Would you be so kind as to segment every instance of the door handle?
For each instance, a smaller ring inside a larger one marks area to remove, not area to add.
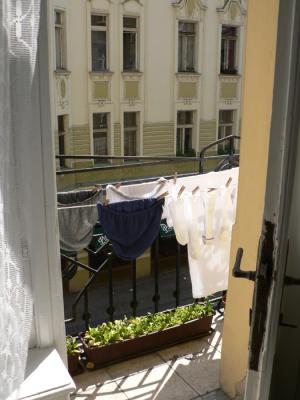
[[[236,259],[233,267],[232,276],[236,278],[242,278],[247,279],[253,281],[255,281],[256,277],[256,271],[244,271],[240,269],[241,262],[243,255],[243,250],[242,248],[238,248],[236,256]]]

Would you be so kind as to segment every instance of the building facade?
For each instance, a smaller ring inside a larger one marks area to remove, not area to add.
[[[243,0],[52,0],[50,13],[50,51],[53,111],[52,119],[55,132],[56,154],[139,155],[144,156],[195,155],[207,144],[221,137],[239,133],[241,116],[242,75],[246,9]],[[75,161],[60,161],[60,167],[75,166]],[[218,153],[226,151],[225,146],[219,146]]]

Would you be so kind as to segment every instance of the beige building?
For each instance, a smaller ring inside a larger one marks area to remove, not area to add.
[[[240,125],[244,38],[246,9],[243,0],[77,0],[53,0],[49,14],[51,18],[50,47],[53,112],[52,118],[55,129],[56,153],[61,154],[138,155],[195,155],[207,144],[225,135],[238,134]],[[71,161],[62,162],[61,166],[74,166]],[[227,150],[221,145],[218,152]],[[82,161],[81,166],[88,164]]]

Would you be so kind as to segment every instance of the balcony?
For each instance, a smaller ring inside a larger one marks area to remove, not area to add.
[[[131,262],[125,262],[115,257],[110,243],[101,230],[101,226],[95,227],[93,239],[88,248],[84,249],[84,255],[61,253],[64,283],[65,320],[67,334],[79,338],[79,333],[104,322],[119,320],[125,315],[135,317],[160,312],[195,303],[201,302],[205,299],[193,299],[188,265],[186,248],[178,244],[172,231],[164,236],[163,220],[159,235],[145,257],[148,259],[148,269],[142,273],[144,260],[137,259]],[[225,293],[219,292],[209,297],[216,312],[210,334],[205,336],[199,334],[161,345],[155,343],[153,347],[144,351],[137,352],[133,360],[127,362],[128,356],[121,356],[116,360],[104,362],[98,365],[90,362],[87,353],[82,354],[78,376],[75,376],[76,390],[73,394],[73,398],[78,399],[84,396],[90,396],[111,399],[162,399],[174,398],[183,399],[226,399],[220,391],[218,382],[223,320],[223,308],[222,297]],[[199,170],[192,171],[189,175],[204,173],[206,162],[213,162],[216,171],[230,168],[237,165],[238,157],[233,148],[234,142],[238,137],[233,136],[221,139],[204,148],[199,157],[193,157]],[[206,156],[206,151],[224,141],[229,141],[230,153],[220,156]],[[167,157],[167,162],[189,161],[191,158],[179,157],[173,158]],[[126,157],[134,159],[135,167],[150,157]],[[155,180],[159,177],[134,179],[135,184]],[[91,156],[56,156],[60,158],[86,158]],[[85,172],[84,168],[68,171],[73,174]],[[74,280],[80,274],[84,274],[79,281],[74,289]],[[101,165],[93,168],[101,177]],[[151,162],[161,162],[155,158],[150,156]],[[123,168],[115,164],[114,169]],[[58,170],[58,174],[66,172]]]

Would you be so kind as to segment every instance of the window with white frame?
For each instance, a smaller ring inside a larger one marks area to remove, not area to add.
[[[178,72],[195,72],[196,68],[195,67],[195,62],[196,58],[195,54],[196,48],[196,25],[195,23],[179,21],[178,47]]]
[[[220,110],[219,113],[218,140],[234,134],[234,119],[235,111],[233,110]],[[221,154],[225,154],[229,153],[230,149],[230,142],[228,141],[224,141],[224,142],[218,145],[218,153]]]
[[[221,52],[221,73],[226,74],[237,74],[237,36],[238,38],[237,32],[237,28],[232,26],[222,25]]]
[[[124,156],[136,156],[138,152],[137,150],[138,142],[138,113],[136,112],[125,112],[124,115]]]
[[[106,71],[108,68],[108,17],[105,15],[91,14],[91,44],[92,66],[92,71]]]
[[[193,111],[177,111],[177,124],[176,147],[176,156],[187,155],[193,155],[192,138],[193,140]]]
[[[56,69],[65,69],[66,67],[66,53],[65,20],[65,12],[60,10],[55,10],[54,14],[55,22],[55,57],[56,57],[55,61]]]
[[[132,17],[124,16],[123,19],[123,71],[136,71],[139,69],[138,60],[139,55],[138,48],[139,39],[138,32],[139,32],[138,27],[138,17]]]
[[[93,116],[93,140],[94,154],[97,155],[108,155],[108,148],[109,126],[109,114],[107,113],[94,113]],[[98,161],[96,162],[100,162],[102,161]]]
[[[66,115],[59,115],[57,120],[58,126],[58,151],[59,155],[65,155],[66,153],[66,136],[67,132],[68,116]],[[66,166],[65,159],[60,159],[59,163],[61,168]]]

